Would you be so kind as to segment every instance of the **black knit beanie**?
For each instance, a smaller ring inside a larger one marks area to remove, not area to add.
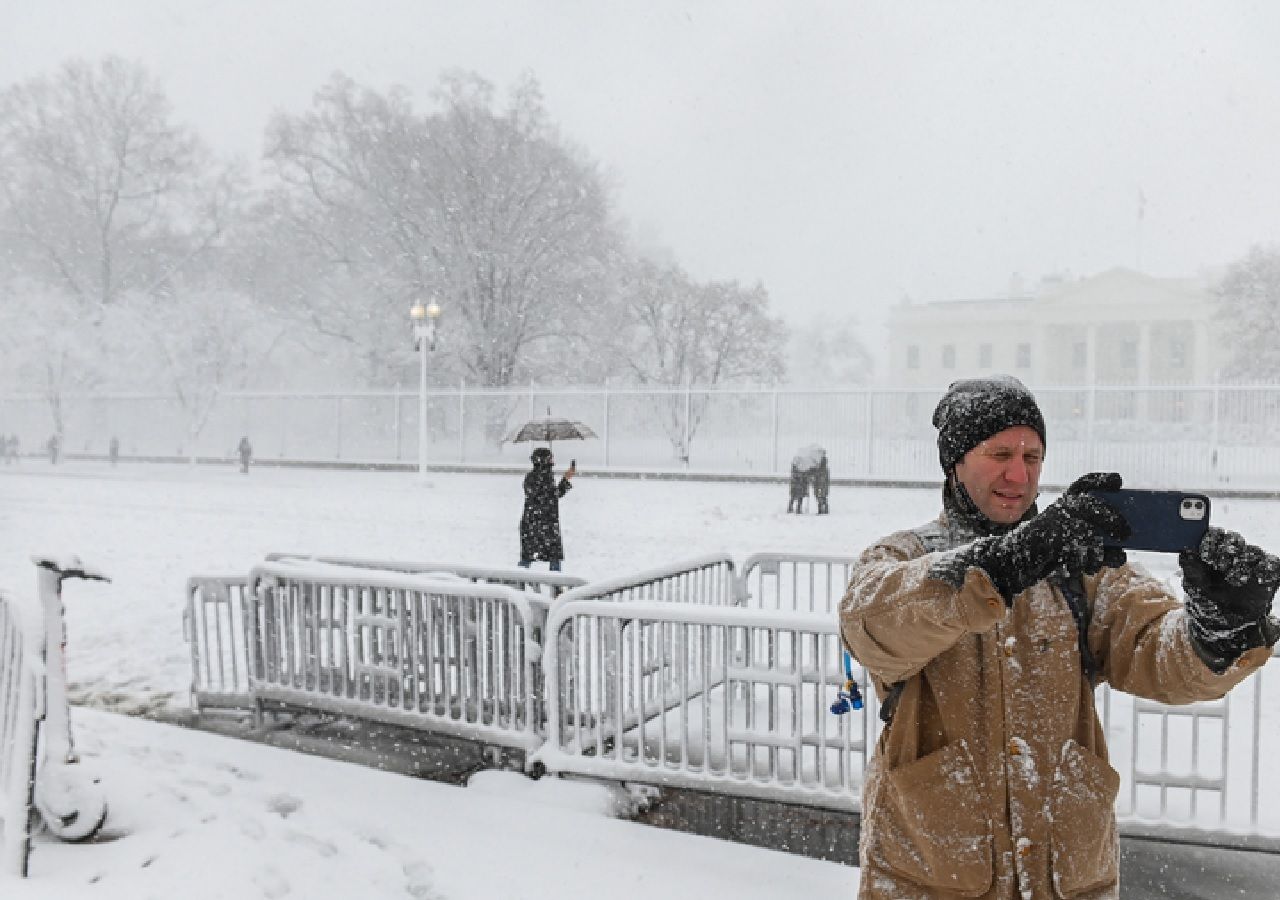
[[[1020,425],[1030,427],[1047,443],[1043,416],[1033,395],[1018,379],[1007,374],[988,377],[962,380],[952,383],[934,411],[932,421],[938,432],[939,459],[944,473],[950,473],[955,464],[970,450],[986,439],[1008,428]]]

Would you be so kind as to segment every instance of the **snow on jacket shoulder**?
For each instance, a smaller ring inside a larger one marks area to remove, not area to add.
[[[884,538],[860,555],[841,605],[839,626],[848,649],[871,674],[882,699],[895,682],[904,682],[893,717],[868,765],[863,792],[860,898],[1045,897],[1094,900],[1118,897],[1118,842],[1113,804],[1121,781],[1108,762],[1104,736],[1081,665],[1077,626],[1061,590],[1046,581],[1029,588],[1008,609],[984,572],[970,568],[960,589],[925,576],[932,560],[914,531],[902,531]],[[1190,646],[1181,602],[1162,584],[1133,565],[1084,579],[1091,612],[1088,640],[1102,677],[1120,690],[1171,704],[1218,698],[1266,662],[1269,650],[1250,651],[1225,673],[1215,677]]]

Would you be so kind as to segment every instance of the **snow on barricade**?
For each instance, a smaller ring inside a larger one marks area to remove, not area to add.
[[[735,565],[728,553],[710,553],[628,575],[594,581],[560,595],[560,601],[594,599],[634,602],[653,601],[708,605],[742,605],[743,598],[741,585],[735,574]]]
[[[444,562],[427,562],[375,559],[339,556],[284,553],[272,553],[267,556],[267,561],[306,560],[365,569],[394,571],[409,573],[448,573],[473,581],[508,585],[521,590],[547,594],[554,597],[568,590],[586,584],[583,578],[558,572],[535,571],[519,567],[496,567]]]

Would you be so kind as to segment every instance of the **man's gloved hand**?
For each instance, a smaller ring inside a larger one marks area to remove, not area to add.
[[[1186,597],[1187,622],[1193,646],[1207,666],[1218,675],[1224,672],[1245,651],[1254,647],[1273,645],[1280,637],[1280,624],[1269,615],[1280,578],[1280,559],[1247,542],[1237,533],[1211,526],[1197,550],[1183,550],[1179,558]]]
[[[960,587],[968,566],[984,569],[1009,607],[1015,597],[1062,566],[1072,573],[1094,574],[1104,566],[1115,567],[1125,564],[1126,557],[1123,549],[1103,547],[1104,538],[1121,540],[1130,533],[1129,525],[1114,507],[1089,492],[1093,490],[1118,490],[1123,482],[1118,473],[1090,473],[1076,480],[1058,500],[1032,519],[1021,524],[1007,534],[983,538],[942,557],[931,567],[929,575]]]

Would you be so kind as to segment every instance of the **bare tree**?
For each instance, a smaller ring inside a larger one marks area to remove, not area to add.
[[[873,374],[874,364],[872,356],[859,336],[862,330],[855,318],[818,316],[791,334],[788,347],[788,382],[796,386],[819,387],[868,384]]]
[[[106,307],[128,290],[155,291],[211,244],[224,229],[231,205],[242,181],[234,168],[218,166],[194,133],[171,122],[171,108],[159,84],[140,66],[110,56],[97,63],[69,61],[53,77],[39,77],[0,91],[0,231],[4,248],[18,260],[14,265],[28,275],[56,285],[92,307]]]
[[[127,294],[107,314],[108,331],[116,337],[111,351],[127,363],[117,368],[128,369],[141,384],[164,386],[171,391],[183,416],[183,445],[194,464],[199,439],[220,397],[227,391],[245,387],[287,333],[284,324],[265,312],[248,298],[230,291],[206,290],[187,291],[180,288],[173,298],[159,298],[139,293]]]
[[[270,201],[280,229],[305,249],[316,273],[306,296],[294,298],[315,327],[327,333],[347,335],[353,344],[379,348],[404,346],[405,312],[412,301],[433,294],[444,308],[441,369],[482,386],[504,386],[532,375],[538,348],[567,341],[603,294],[616,245],[606,192],[593,166],[562,141],[546,119],[535,83],[527,80],[514,91],[505,109],[496,109],[492,87],[474,75],[454,74],[445,77],[434,97],[439,109],[423,116],[414,112],[403,90],[378,94],[337,75],[317,94],[311,110],[301,116],[277,115],[268,129],[267,153],[280,182]]]
[[[66,395],[92,389],[100,382],[103,369],[101,323],[82,316],[78,301],[67,294],[29,280],[12,279],[0,287],[0,352],[4,357],[4,366],[17,387],[38,393],[48,405],[54,432],[61,446],[68,447]]]
[[[1254,247],[1244,258],[1233,264],[1213,291],[1217,308],[1215,314],[1225,344],[1231,352],[1223,374],[1230,378],[1245,380],[1280,380],[1280,346],[1276,345],[1275,336],[1280,328],[1280,247]]]
[[[768,316],[768,294],[760,284],[747,289],[734,282],[695,283],[681,269],[645,261],[636,264],[620,288],[621,305],[626,311],[628,327],[620,330],[617,351],[638,384],[672,388],[712,387],[729,382],[773,383],[780,379],[785,369],[782,350],[788,336],[783,321]],[[660,405],[665,428],[678,458],[688,460],[689,446],[706,409],[707,395],[699,392],[685,400],[674,397]]]

